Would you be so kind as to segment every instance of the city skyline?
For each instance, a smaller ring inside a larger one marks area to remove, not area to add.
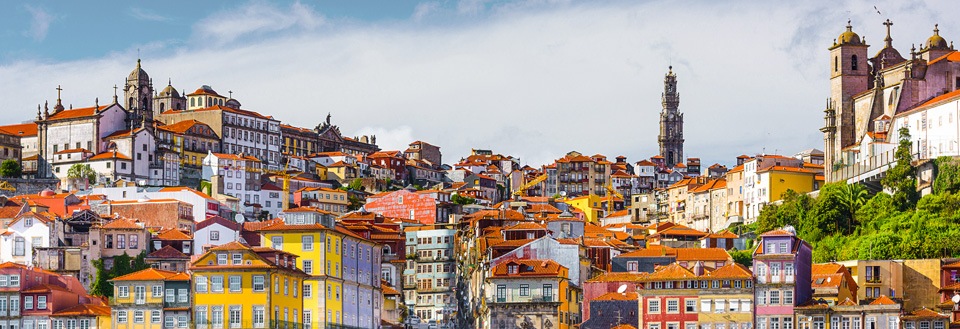
[[[686,116],[686,156],[701,158],[705,166],[717,162],[730,166],[735,156],[745,152],[790,154],[809,148],[822,148],[822,112],[829,89],[826,83],[827,41],[842,32],[848,16],[876,53],[885,32],[882,19],[892,18],[894,45],[904,53],[931,34],[932,27],[910,21],[940,21],[941,34],[950,40],[960,34],[960,28],[938,17],[954,4],[847,3],[843,9],[824,2],[810,6],[747,3],[719,4],[700,2],[681,9],[662,2],[460,2],[402,2],[374,9],[302,2],[273,3],[257,2],[206,4],[194,11],[117,5],[109,10],[56,6],[50,3],[23,4],[11,11],[3,39],[10,47],[1,55],[0,72],[9,87],[0,93],[8,101],[0,117],[5,123],[32,120],[35,104],[56,100],[56,86],[62,85],[64,103],[79,107],[109,102],[116,86],[140,57],[159,90],[169,77],[176,88],[189,92],[207,83],[224,95],[230,89],[246,108],[273,116],[289,124],[312,128],[330,113],[347,136],[375,134],[382,149],[403,149],[412,140],[423,140],[442,147],[449,163],[466,155],[471,148],[486,148],[519,157],[524,164],[544,165],[572,150],[611,157],[624,154],[632,162],[655,155],[662,78],[671,64],[677,73],[680,109]],[[742,127],[741,133],[717,135],[715,126]],[[107,17],[117,18],[117,28],[105,23]]]

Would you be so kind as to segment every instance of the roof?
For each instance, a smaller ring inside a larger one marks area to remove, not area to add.
[[[551,277],[560,275],[566,268],[552,260],[524,260],[516,259],[503,262],[494,267],[491,271],[491,277]],[[509,273],[509,268],[512,264],[518,266],[518,273]]]
[[[769,231],[760,235],[761,237],[776,236],[795,236],[795,234],[782,229],[779,229],[775,230]]]
[[[111,281],[156,281],[160,280],[183,281],[189,281],[190,277],[186,273],[169,271],[152,268],[143,270],[118,277],[110,280]]]
[[[224,111],[243,115],[247,116],[251,116],[263,119],[274,120],[272,116],[266,116],[256,112],[248,110],[229,108],[231,107],[216,105],[211,107],[189,110],[190,112],[207,111]],[[165,114],[173,114],[177,113],[186,112],[183,110],[168,110],[162,113]]]
[[[593,300],[598,301],[602,300],[615,301],[632,301],[639,302],[638,294],[635,292],[626,292],[622,293],[614,292],[609,292],[593,299]]]
[[[185,254],[169,245],[167,245],[162,248],[147,255],[146,258],[160,258],[164,259],[175,258],[189,259],[191,257]]]
[[[869,305],[894,305],[899,304],[885,295],[881,295],[881,296],[875,299],[871,302],[870,301]]]
[[[89,117],[99,114],[99,112],[111,106],[112,105],[103,105],[105,106],[69,109],[54,113],[47,117],[47,120],[57,120],[78,118]]]
[[[648,273],[630,272],[607,272],[599,275],[586,281],[589,282],[642,282],[642,279],[648,275]]]
[[[38,125],[35,123],[25,123],[21,124],[14,124],[10,125],[0,126],[0,131],[4,132],[10,135],[25,137],[30,137],[38,135]]]
[[[108,223],[103,225],[102,228],[107,229],[141,229],[144,228],[135,221],[131,219],[123,218],[118,218]]]
[[[719,268],[707,274],[707,277],[718,279],[748,279],[752,278],[753,274],[749,269],[742,265],[738,263],[730,263]]]
[[[131,160],[133,159],[124,154],[118,152],[114,150],[115,151],[109,151],[98,154],[93,156],[88,159],[89,161],[104,160],[116,159],[121,160]]]
[[[189,241],[193,239],[191,235],[183,232],[178,229],[168,229],[158,234],[156,238],[160,240],[170,240],[185,241]]]
[[[246,160],[255,161],[259,162],[260,160],[255,157],[248,155],[227,154],[225,153],[211,153],[218,158],[222,159],[233,160]]]
[[[107,306],[100,305],[86,304],[80,304],[75,306],[58,311],[50,315],[53,316],[109,316],[111,313],[111,308]]]
[[[693,279],[698,277],[698,276],[686,268],[675,262],[668,265],[659,267],[655,271],[644,278],[645,281],[655,281]]]
[[[760,172],[778,171],[783,172],[791,172],[802,173],[815,174],[819,172],[817,171],[802,167],[775,166],[771,166],[757,171]]]
[[[209,126],[203,122],[193,119],[185,120],[174,123],[173,124],[158,126],[157,129],[167,131],[178,134],[184,134],[191,128],[197,125]],[[215,135],[215,132],[210,131]]]
[[[235,231],[240,229],[240,224],[235,221],[229,220],[225,218],[218,216],[214,216],[207,219],[196,224],[195,231],[198,231],[214,224],[218,224],[228,228]]]

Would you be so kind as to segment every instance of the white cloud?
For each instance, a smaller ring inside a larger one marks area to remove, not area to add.
[[[416,138],[441,146],[447,162],[458,160],[473,148],[486,148],[515,156],[534,166],[551,161],[574,149],[587,154],[624,155],[633,161],[656,154],[657,124],[663,75],[671,61],[678,76],[682,110],[685,114],[686,156],[700,157],[706,166],[715,162],[730,164],[736,155],[778,151],[786,154],[822,145],[822,108],[829,91],[826,48],[845,26],[848,12],[831,1],[809,4],[704,2],[681,6],[668,3],[591,3],[571,5],[514,6],[507,15],[495,7],[472,19],[447,26],[417,24],[410,22],[345,26],[320,30],[324,18],[305,4],[282,8],[255,1],[230,13],[217,13],[196,26],[197,35],[208,33],[211,39],[196,39],[163,57],[145,57],[143,66],[157,82],[172,76],[175,87],[189,91],[207,83],[224,94],[229,89],[249,109],[276,116],[287,123],[312,128],[330,112],[345,135],[376,134],[383,149],[403,149]],[[130,54],[115,54],[104,58],[60,63],[21,62],[0,66],[0,99],[7,100],[0,111],[0,122],[17,122],[31,119],[37,103],[56,98],[55,85],[63,84],[65,102],[89,106],[98,95],[103,104],[135,64]],[[894,44],[906,55],[911,41],[926,40],[935,21],[948,22],[941,13],[957,12],[960,2],[938,4],[939,11],[905,8],[895,14]],[[855,30],[870,39],[875,53],[886,31],[875,13],[853,10],[862,7],[866,0],[849,4]],[[207,47],[206,40],[234,39],[270,32],[272,37]],[[949,39],[960,37],[960,25],[941,24],[941,34]],[[213,23],[245,22],[219,31]],[[431,15],[462,15],[440,10]]]
[[[440,9],[440,3],[436,1],[430,1],[417,4],[411,17],[414,22],[419,22]]]
[[[31,14],[30,28],[25,33],[25,35],[30,37],[37,41],[42,41],[46,38],[51,23],[54,21],[55,17],[51,15],[45,10],[42,8],[31,5],[25,5],[24,8]]]
[[[194,27],[195,37],[205,43],[213,42],[218,45],[225,44],[247,35],[277,32],[295,28],[302,30],[313,30],[324,22],[323,16],[315,12],[312,8],[297,1],[288,8],[279,8],[268,2],[260,1],[252,1],[233,9],[217,13],[199,21]]]
[[[140,20],[156,22],[160,22],[169,21],[171,18],[149,11],[149,10],[137,7],[130,8],[129,14],[134,18]]]

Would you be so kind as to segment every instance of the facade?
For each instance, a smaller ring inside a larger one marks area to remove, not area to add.
[[[405,291],[405,302],[411,311],[423,320],[441,324],[451,322],[457,310],[454,288],[457,284],[455,252],[454,247],[456,230],[452,228],[446,228],[430,225],[425,226],[413,226],[405,228],[407,265],[403,272],[403,279],[408,286],[415,282],[415,288]]]
[[[220,153],[220,138],[209,125],[193,119],[170,124],[157,126],[157,147],[177,154],[180,158],[179,179],[183,181],[180,185],[197,186],[201,178],[202,161],[208,152]],[[173,173],[169,173],[164,176],[173,176]]]
[[[313,188],[307,187],[298,190],[294,192],[293,201],[295,205],[315,208],[341,215],[347,212],[350,203],[348,199],[347,191],[343,190],[320,187]]]
[[[910,326],[901,327],[900,318],[903,311],[900,303],[885,296],[867,303],[858,304],[849,299],[833,305],[817,300],[812,300],[795,308],[795,319],[798,329],[829,328],[872,328],[876,329],[885,328],[893,329],[904,328],[919,328],[918,323],[911,323]],[[933,328],[928,321],[926,328]]]
[[[55,245],[63,236],[63,231],[57,226],[59,222],[55,215],[47,212],[43,213],[36,213],[31,211],[20,214],[7,224],[6,233],[0,239],[0,262],[11,262],[26,265],[33,265],[37,248],[51,247],[51,243]]]
[[[679,110],[679,94],[677,88],[676,74],[672,70],[672,65],[664,79],[664,92],[662,95],[662,110],[660,116],[660,132],[658,137],[658,141],[660,148],[660,156],[664,157],[665,163],[667,167],[672,167],[678,164],[683,164],[684,160],[683,145],[684,140],[683,135],[683,114]]]
[[[642,313],[641,325],[650,328],[695,328],[699,325],[704,327],[719,328],[753,328],[753,274],[744,266],[737,264],[729,264],[711,271],[699,263],[688,269],[676,262],[663,267],[643,278],[644,288],[639,292]]]
[[[103,215],[118,215],[127,218],[133,218],[137,219],[147,227],[152,228],[161,228],[168,229],[172,228],[193,231],[195,224],[193,213],[193,205],[188,203],[173,199],[149,199],[145,197],[137,200],[111,201],[106,201],[96,207],[94,210]]]
[[[314,130],[283,124],[280,127],[283,144],[281,145],[280,152],[285,155],[296,156],[308,156],[318,152],[319,140],[319,136]]]
[[[193,305],[194,322],[197,328],[295,328],[302,323],[301,317],[304,304],[301,284],[307,275],[297,267],[296,255],[274,249],[262,247],[252,248],[236,242],[230,243],[212,248],[191,263],[190,269],[193,273],[194,298]]]
[[[580,313],[578,301],[579,290],[570,286],[568,269],[551,260],[509,260],[492,267],[486,282],[486,299],[489,310],[486,328],[508,328],[512,327],[545,329],[546,328],[571,328],[580,323]]]
[[[202,178],[212,182],[215,175],[217,184],[211,187],[216,190],[215,194],[225,194],[240,199],[244,206],[245,211],[251,212],[254,204],[260,204],[260,177],[262,173],[263,164],[259,159],[252,156],[209,152],[203,161]]]
[[[380,246],[334,223],[334,214],[313,208],[301,207],[284,211],[281,215],[282,221],[260,228],[261,240],[272,248],[297,255],[302,269],[307,276],[303,282],[303,323],[309,323],[312,328],[334,328],[342,326],[367,327],[380,323],[382,296],[380,286],[381,264],[381,251]]]
[[[190,276],[186,273],[161,270],[150,268],[115,278],[110,280],[114,286],[114,296],[111,300],[111,306],[113,314],[111,328],[135,328],[154,329],[178,327],[187,327],[191,322],[190,309],[191,303]]]
[[[783,322],[794,326],[794,308],[812,297],[811,281],[812,251],[810,245],[796,236],[791,227],[785,229],[775,230],[760,235],[760,240],[753,254],[754,264],[754,273],[756,277],[756,328],[778,328]]]
[[[433,169],[438,169],[442,162],[442,156],[440,151],[440,147],[421,141],[416,141],[409,144],[409,148],[404,153],[407,159],[409,159],[425,161],[431,165]]]
[[[447,222],[450,214],[449,200],[450,194],[446,193],[431,193],[433,192],[421,193],[407,189],[403,189],[390,192],[385,192],[368,197],[364,209],[367,211],[380,214],[387,217],[410,219],[415,220],[425,225]]]

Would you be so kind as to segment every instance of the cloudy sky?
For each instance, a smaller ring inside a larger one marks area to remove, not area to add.
[[[482,1],[300,1],[293,2],[229,1],[98,2],[96,7],[84,2],[31,1],[25,4],[7,4],[0,17],[0,122],[13,123],[33,119],[37,103],[56,100],[56,85],[62,85],[64,102],[79,107],[110,100],[139,57],[159,90],[170,79],[176,88],[191,91],[206,83],[224,95],[231,90],[245,108],[274,116],[290,124],[312,128],[329,113],[345,135],[376,134],[382,149],[402,149],[414,139],[441,145],[445,162],[451,163],[468,154],[471,148],[482,148],[519,157],[524,164],[541,165],[574,150],[589,154],[623,155],[634,161],[655,155],[662,77],[673,64],[685,119],[686,156],[700,156],[705,165],[716,162],[730,164],[738,154],[775,153],[791,154],[807,148],[822,148],[822,109],[829,90],[827,48],[851,18],[855,31],[866,37],[872,54],[880,49],[885,32],[882,20],[892,19],[894,45],[907,57],[911,44],[924,42],[937,22],[944,37],[954,41],[960,34],[960,23],[946,14],[960,12],[959,1],[745,1]]]

